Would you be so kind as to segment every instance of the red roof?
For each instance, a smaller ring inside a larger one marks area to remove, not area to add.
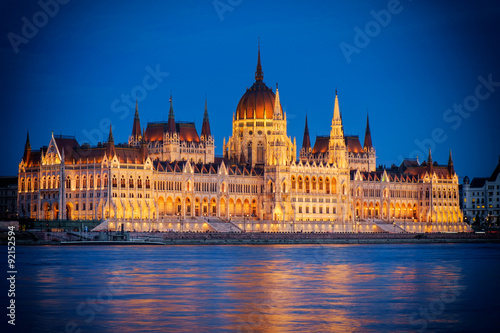
[[[330,137],[328,136],[317,136],[316,139],[312,152],[313,154],[320,153],[324,153],[328,151]]]
[[[355,136],[345,136],[345,142],[349,153],[363,153],[364,151],[360,143],[359,138],[357,135]]]

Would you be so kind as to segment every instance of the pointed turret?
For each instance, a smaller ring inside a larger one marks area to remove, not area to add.
[[[260,40],[259,38],[258,49],[258,61],[256,70],[255,75],[255,80],[258,81],[263,81],[263,73],[261,64],[260,51]]]
[[[143,130],[141,138],[140,152],[141,154],[142,162],[143,162],[147,159],[148,153],[148,149],[146,141],[144,137],[144,133],[145,131]]]
[[[310,151],[311,147],[309,131],[308,126],[308,122],[307,115],[306,113],[305,122],[305,127],[304,132],[302,149],[303,149],[305,153],[308,153]]]
[[[335,121],[337,120],[342,121],[341,116],[338,99],[337,90],[335,90],[335,94],[334,111],[333,120]]]
[[[367,121],[365,133],[364,144],[364,148],[368,151],[373,147],[372,142],[371,133],[369,123],[369,117],[367,113]]]
[[[176,133],[176,128],[174,112],[173,108],[172,95],[171,95],[169,100],[170,104],[169,114],[167,126],[167,132],[172,134],[175,133]]]
[[[455,173],[452,157],[451,148],[449,152],[448,169],[450,178],[452,178],[453,177]]]
[[[139,141],[141,138],[141,129],[139,116],[138,109],[138,103],[136,99],[136,105],[134,119],[132,132],[132,136],[134,141]]]
[[[347,168],[348,164],[347,159],[347,154],[345,142],[343,126],[342,119],[342,115],[340,111],[339,103],[338,99],[337,90],[335,90],[335,94],[334,111],[332,121],[329,143],[328,163],[333,163],[339,168]]]
[[[205,139],[203,140],[207,140],[210,138],[211,134],[209,119],[207,108],[207,99],[205,99],[205,108],[202,126],[201,136]]]
[[[431,153],[431,149],[429,147],[429,150],[427,162],[428,170],[430,175],[432,175],[434,170],[433,169],[433,162]]]
[[[279,95],[278,84],[276,86],[275,102],[274,105],[273,120],[282,120],[283,118],[283,112],[281,107]]]
[[[115,154],[114,137],[113,138],[112,127],[110,123],[110,128],[108,138],[107,147],[108,155],[110,158],[111,159]]]
[[[31,146],[29,136],[29,131],[28,131],[25,145],[24,149],[23,160],[24,162],[28,162],[29,158],[30,158],[31,150]]]
[[[113,143],[114,145],[114,139],[112,131],[112,125],[110,125],[110,128],[108,138],[108,143]]]

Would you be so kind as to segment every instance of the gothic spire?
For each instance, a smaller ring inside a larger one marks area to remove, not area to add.
[[[209,117],[207,107],[207,99],[205,99],[205,108],[202,126],[201,136],[206,140],[211,136],[211,132],[210,128]]]
[[[451,148],[449,152],[448,169],[450,178],[452,178],[455,173],[452,157]]]
[[[307,115],[306,113],[305,122],[305,127],[304,132],[302,149],[307,153],[308,153],[311,147],[310,138],[309,134],[308,123]]]
[[[132,132],[132,136],[136,141],[140,139],[141,135],[141,129],[139,116],[138,109],[138,103],[136,99],[136,105],[134,119]]]
[[[369,117],[367,113],[367,121],[365,133],[364,144],[364,148],[366,148],[366,150],[370,150],[373,147],[372,142],[371,133],[369,123]]]
[[[112,131],[112,126],[110,123],[110,128],[108,138],[108,143],[114,143],[114,139]]]
[[[168,121],[167,126],[167,132],[171,133],[175,133],[176,131],[175,119],[173,107],[172,96],[171,94],[169,99],[170,105]]]
[[[335,96],[334,113],[333,120],[341,120],[341,116],[340,111],[338,100],[337,90],[335,90]]]
[[[259,37],[258,48],[258,61],[256,70],[255,75],[255,80],[258,81],[263,81],[263,73],[261,64],[260,49],[260,39]]]
[[[429,152],[427,161],[429,173],[432,175],[433,171],[433,162],[431,153],[431,149],[429,147]]]
[[[28,131],[24,150],[23,159],[26,163],[28,161],[30,156],[31,150],[31,148],[29,136],[29,131]]]
[[[107,152],[110,159],[115,155],[114,136],[113,138],[112,127],[110,123],[110,128],[109,133],[107,145]]]
[[[273,118],[275,120],[282,120],[282,117],[283,115],[281,106],[280,101],[278,86],[278,84],[276,84],[276,90],[274,107]]]

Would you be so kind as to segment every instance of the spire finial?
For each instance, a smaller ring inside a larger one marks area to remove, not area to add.
[[[112,126],[110,123],[110,128],[109,132],[108,141],[110,143],[114,143],[114,140],[112,130]]]
[[[255,76],[256,81],[262,81],[263,79],[263,73],[261,64],[260,51],[260,38],[259,36],[258,43],[258,60]]]

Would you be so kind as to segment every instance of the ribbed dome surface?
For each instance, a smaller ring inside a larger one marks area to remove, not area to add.
[[[272,119],[273,115],[275,96],[272,90],[265,85],[263,81],[256,81],[245,93],[240,100],[237,107],[237,115],[238,119],[245,119],[245,113],[247,119],[254,119],[254,109],[256,119],[264,119],[264,114],[266,119]]]

